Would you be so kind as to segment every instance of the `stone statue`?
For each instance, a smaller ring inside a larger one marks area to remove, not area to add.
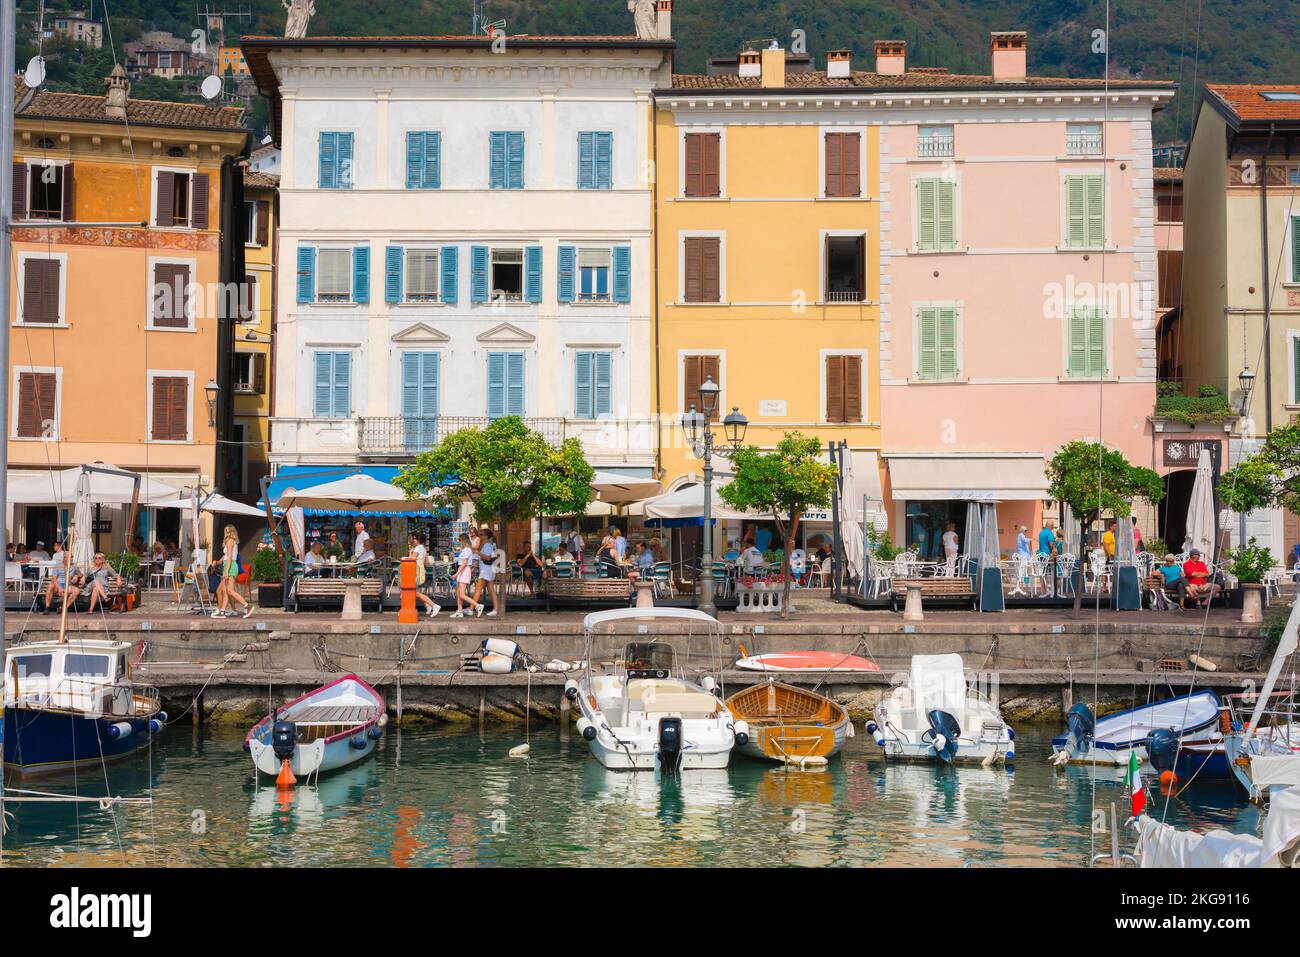
[[[633,12],[637,37],[639,39],[657,39],[656,13],[654,0],[628,0],[627,7],[629,12]]]
[[[282,0],[283,7],[289,12],[286,24],[284,36],[288,38],[302,38],[306,37],[309,20],[316,13],[313,0]]]

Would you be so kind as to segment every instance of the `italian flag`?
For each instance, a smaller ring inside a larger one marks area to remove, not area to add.
[[[1125,782],[1131,796],[1131,816],[1136,818],[1143,813],[1145,806],[1145,791],[1140,774],[1135,750],[1131,750],[1129,766],[1126,775]]]

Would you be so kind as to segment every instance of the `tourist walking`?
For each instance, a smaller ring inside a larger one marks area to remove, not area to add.
[[[427,574],[426,563],[428,555],[425,534],[417,532],[411,534],[408,539],[411,557],[415,560],[415,599],[425,606],[429,618],[435,617],[440,609],[437,603],[423,591]]]
[[[942,537],[942,541],[945,557],[945,577],[956,577],[956,564],[959,551],[959,541],[955,523],[949,522]]]
[[[496,617],[500,608],[496,580],[496,566],[497,550],[493,533],[490,528],[485,527],[480,530],[480,542],[477,552],[479,564],[479,579],[475,586],[474,600],[478,607],[476,614],[482,615],[483,604],[478,604],[485,588],[492,605],[492,610],[486,617]]]
[[[1017,554],[1027,560],[1031,559],[1031,546],[1029,536],[1029,530],[1028,526],[1021,525],[1016,540]]]
[[[220,577],[217,593],[218,608],[213,611],[211,617],[216,618],[224,617],[227,613],[230,602],[235,602],[245,610],[242,617],[247,618],[253,613],[253,606],[237,592],[237,579],[240,567],[238,554],[239,538],[234,526],[227,524],[224,529]]]
[[[1038,535],[1038,554],[1049,558],[1055,556],[1059,550],[1059,544],[1051,520],[1045,520],[1043,526]]]
[[[575,527],[569,538],[569,548],[577,562],[578,574],[581,575],[583,560],[583,554],[585,545],[584,540],[579,529]]]
[[[469,594],[469,588],[473,577],[474,565],[474,553],[471,547],[471,541],[468,533],[461,533],[459,537],[460,548],[457,558],[457,568],[455,573],[457,610],[451,617],[456,619],[465,617],[464,610],[466,605],[472,607],[478,615],[482,613],[482,606],[473,598]]]

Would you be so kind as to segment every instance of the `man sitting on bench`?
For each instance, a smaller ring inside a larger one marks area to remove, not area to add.
[[[45,594],[45,613],[54,613],[58,610],[53,605],[55,593],[62,596],[64,608],[74,605],[84,584],[84,578],[76,566],[70,567],[61,563],[51,570]]]
[[[95,553],[89,579],[89,612],[95,612],[97,600],[101,607],[107,606],[109,598],[110,577],[115,586],[120,589],[124,580],[120,575],[113,575],[103,553]]]

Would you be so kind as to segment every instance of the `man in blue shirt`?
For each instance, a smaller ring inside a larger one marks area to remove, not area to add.
[[[1058,540],[1053,530],[1051,520],[1046,520],[1038,536],[1038,554],[1050,557],[1056,553],[1058,549]]]

